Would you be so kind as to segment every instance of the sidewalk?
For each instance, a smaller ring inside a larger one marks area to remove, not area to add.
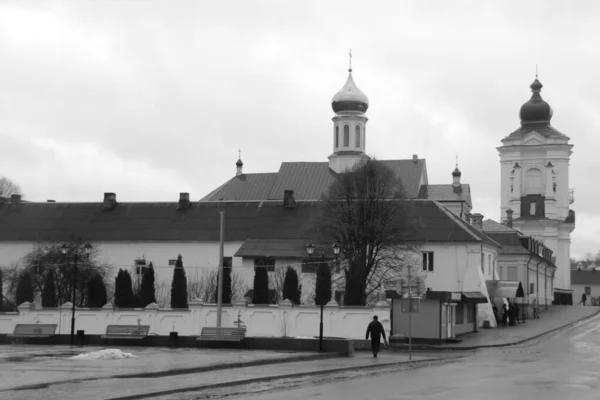
[[[540,310],[540,319],[528,319],[523,323],[513,326],[506,326],[500,325],[496,328],[488,329],[481,329],[477,332],[470,333],[457,337],[462,342],[437,345],[413,345],[413,349],[422,350],[471,350],[480,348],[499,347],[519,344],[572,325],[579,321],[589,318],[600,313],[600,307],[584,306],[552,306],[547,310]],[[409,345],[403,344],[393,344],[394,349],[407,349]]]

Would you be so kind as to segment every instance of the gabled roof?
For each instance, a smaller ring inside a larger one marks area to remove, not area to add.
[[[565,139],[569,139],[567,136],[551,126],[546,124],[541,124],[537,125],[529,125],[524,127],[522,126],[510,134],[501,141],[508,139],[515,139],[522,138],[526,136],[532,132],[536,132],[545,137],[557,137]]]
[[[470,188],[470,184],[461,184],[461,192],[456,193],[452,184],[438,184],[434,185],[428,184],[430,185],[421,185],[418,196],[418,198],[435,200],[442,202],[458,202],[463,201],[471,207],[472,205]]]
[[[571,284],[580,284],[585,285],[600,284],[600,271],[585,271],[571,270]]]
[[[518,230],[508,227],[490,219],[483,221],[482,230],[491,238],[501,245],[502,247],[500,251],[501,254],[517,254],[530,255],[530,253],[522,244],[520,239],[522,235]]]
[[[294,190],[295,200],[315,201],[320,199],[334,181],[337,174],[329,168],[329,162],[283,162],[278,172],[274,173],[254,174],[244,174],[233,178],[201,199],[201,201],[239,201],[262,200],[283,200],[284,190]],[[416,161],[410,160],[381,160],[382,163],[389,167],[402,182],[404,188],[409,198],[417,198],[421,184],[427,183],[426,166],[424,158]]]
[[[114,209],[103,211],[101,203],[24,203],[15,208],[7,204],[0,204],[0,241],[59,242],[77,239],[88,241],[208,241],[215,242],[219,240],[220,224],[218,212],[225,211],[225,241],[244,241],[248,239],[309,239],[318,240],[317,228],[321,220],[322,209],[321,202],[298,201],[293,209],[284,208],[281,201],[266,201],[262,202],[192,202],[187,210],[178,210],[178,203],[118,203]],[[429,200],[400,200],[408,203],[411,208],[406,227],[408,240],[414,242],[479,242],[487,239],[482,233],[468,226],[437,202]]]
[[[464,230],[468,232],[472,236],[476,238],[484,243],[497,247],[501,247],[501,245],[495,241],[483,232],[471,225],[461,218],[457,216],[453,213],[441,205],[440,203],[436,202],[436,204],[440,205],[443,209],[445,213],[451,217],[455,222],[457,224]]]

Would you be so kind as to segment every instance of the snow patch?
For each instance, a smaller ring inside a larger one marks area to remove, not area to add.
[[[83,353],[69,358],[79,360],[101,360],[124,359],[132,358],[137,357],[131,353],[127,353],[122,351],[118,349],[104,349],[105,350],[95,351],[97,352]]]
[[[315,339],[315,337],[313,336],[297,336],[294,338],[299,339]]]

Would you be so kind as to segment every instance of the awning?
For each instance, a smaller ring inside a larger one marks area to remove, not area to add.
[[[487,297],[482,293],[480,292],[462,292],[462,302],[467,303],[475,304],[484,303],[488,303]]]
[[[301,239],[247,239],[240,248],[234,255],[234,257],[243,257],[256,258],[260,257],[283,258],[304,258],[308,257],[306,250],[306,246],[309,240]]]
[[[493,280],[489,280],[485,282],[491,298],[525,298],[524,290],[520,281],[509,281]]]

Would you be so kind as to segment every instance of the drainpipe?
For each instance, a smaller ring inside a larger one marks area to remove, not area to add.
[[[547,269],[549,266],[550,265],[545,265],[544,268],[544,281],[545,285],[544,289],[545,289],[544,293],[545,301],[545,310],[549,309],[548,308],[548,304],[547,300],[548,300],[547,284],[548,278]]]
[[[530,262],[533,257],[533,253],[531,248],[531,244],[530,243],[529,249],[530,255],[526,265],[526,284],[527,294],[529,291],[529,264]],[[529,295],[527,295],[527,310],[529,306]],[[525,320],[526,312],[525,314],[522,310],[522,314],[523,320]]]
[[[541,260],[537,263],[536,268],[536,296],[538,307],[539,305],[539,265],[545,260],[542,258],[539,259]]]

